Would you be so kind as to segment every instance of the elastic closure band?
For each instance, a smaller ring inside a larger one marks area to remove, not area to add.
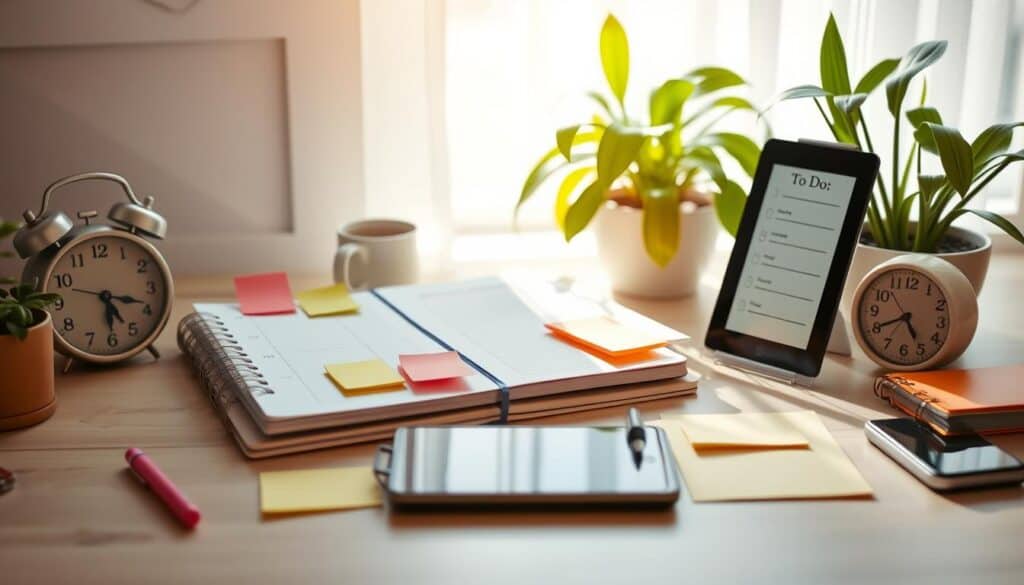
[[[416,329],[447,350],[456,352],[464,362],[468,364],[479,373],[494,383],[499,389],[501,398],[499,424],[507,424],[510,406],[510,399],[508,386],[500,379],[469,358],[422,326],[378,292],[378,289],[374,288],[368,291]]]

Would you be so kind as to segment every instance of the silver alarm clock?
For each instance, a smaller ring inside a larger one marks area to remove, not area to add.
[[[25,225],[15,234],[14,245],[20,257],[28,259],[21,278],[43,291],[59,293],[63,299],[50,309],[53,322],[55,348],[69,358],[63,371],[68,370],[75,359],[93,363],[111,363],[126,360],[147,348],[154,357],[160,357],[153,343],[168,322],[173,298],[173,282],[168,264],[160,252],[145,238],[162,239],[166,236],[167,221],[152,209],[154,198],[138,199],[125,179],[113,173],[91,172],[62,178],[45,189],[39,214],[26,210],[23,214]],[[52,195],[65,185],[88,180],[104,180],[118,183],[128,200],[115,203],[107,214],[110,225],[92,223],[97,211],[78,211],[77,216],[83,223],[76,226],[64,212],[48,209]]]

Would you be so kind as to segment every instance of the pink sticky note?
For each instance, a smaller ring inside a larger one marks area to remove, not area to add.
[[[248,275],[235,277],[234,282],[236,297],[239,303],[241,312],[246,315],[263,315],[295,312],[295,307],[287,275],[283,272]]]
[[[475,372],[464,363],[457,352],[453,351],[424,354],[407,354],[399,355],[399,364],[406,377],[412,381],[417,382],[455,378],[471,375]]]

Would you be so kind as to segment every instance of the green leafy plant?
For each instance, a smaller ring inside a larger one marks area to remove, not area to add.
[[[61,300],[60,294],[37,292],[32,284],[21,284],[6,290],[0,288],[0,334],[10,334],[20,340],[26,338],[28,328],[45,321],[45,309]]]
[[[667,80],[650,93],[648,116],[635,116],[626,111],[625,103],[630,67],[628,37],[618,20],[609,14],[600,35],[600,59],[611,96],[598,92],[587,93],[599,109],[590,121],[556,130],[556,146],[543,155],[526,177],[515,212],[547,181],[560,177],[555,202],[555,218],[568,242],[586,227],[607,199],[642,209],[645,250],[654,262],[664,267],[677,253],[680,201],[689,200],[705,205],[710,192],[720,223],[734,236],[747,198],[744,189],[723,170],[722,153],[734,160],[747,178],[754,173],[761,148],[746,135],[713,130],[730,112],[758,110],[746,98],[724,91],[746,85],[742,77],[725,68],[703,66],[677,78]]]
[[[820,85],[804,85],[785,90],[773,103],[794,99],[811,99],[835,139],[874,152],[869,126],[862,113],[862,106],[873,91],[884,83],[887,108],[893,124],[891,161],[883,161],[868,212],[869,232],[875,244],[883,248],[931,253],[937,252],[953,222],[969,212],[993,224],[1023,244],[1024,235],[1006,218],[989,211],[967,208],[971,201],[1010,164],[1024,159],[1024,150],[1008,153],[1014,129],[1024,122],[998,124],[988,127],[969,144],[957,129],[944,125],[940,113],[927,105],[927,82],[922,76],[917,106],[906,110],[904,105],[912,80],[941,58],[947,47],[946,41],[930,41],[913,46],[902,59],[884,59],[867,71],[855,86],[851,85],[843,42],[834,18],[830,15],[820,45]],[[944,175],[922,175],[921,164],[923,153],[938,156]],[[908,148],[901,143],[904,126],[913,133]],[[917,208],[917,227],[911,234],[910,215]],[[910,174],[916,168],[916,191],[910,187]]]
[[[20,224],[0,219],[0,242],[14,234],[19,229]],[[15,282],[13,278],[4,276],[0,276],[0,284],[12,284]],[[0,258],[9,258],[14,256],[13,252],[6,250],[0,250]]]

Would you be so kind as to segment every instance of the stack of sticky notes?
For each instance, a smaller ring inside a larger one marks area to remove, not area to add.
[[[354,312],[358,310],[358,304],[351,298],[348,288],[343,284],[337,284],[330,286],[322,287],[304,291],[296,295],[296,299],[303,310],[309,317],[330,316]]]
[[[340,468],[266,472],[260,473],[260,507],[263,514],[279,514],[334,510],[341,510],[376,507],[382,503],[380,490],[371,467]]]
[[[667,345],[667,340],[642,330],[626,326],[608,316],[600,316],[557,323],[549,323],[545,325],[556,337],[580,346],[604,356],[618,358],[649,351]]]
[[[693,501],[757,500],[870,496],[872,490],[815,413],[810,411],[775,413],[667,415],[651,424],[665,429]]]
[[[399,354],[399,371],[412,382],[427,382],[452,379],[471,375],[475,372],[463,361],[457,352],[453,351],[419,354]]]
[[[241,312],[245,315],[264,315],[288,313],[295,313],[295,307],[287,275],[283,272],[270,273],[239,276],[234,278],[234,287]]]
[[[373,359],[361,361],[325,365],[326,372],[332,381],[341,389],[344,394],[360,394],[373,392],[399,390],[405,386],[404,380],[395,369],[380,359]]]

